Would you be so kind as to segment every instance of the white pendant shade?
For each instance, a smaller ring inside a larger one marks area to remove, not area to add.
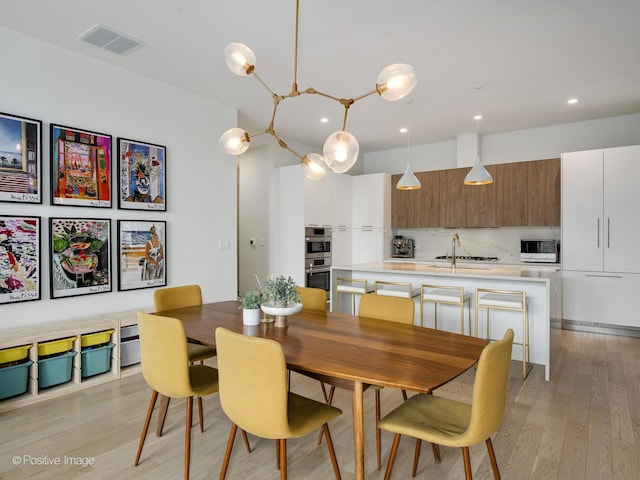
[[[474,165],[465,178],[464,184],[469,185],[485,185],[493,183],[493,179],[491,175],[482,164],[480,160],[480,156],[478,155],[474,164]]]
[[[327,164],[332,171],[338,173],[344,173],[350,169],[357,161],[359,150],[359,145],[357,139],[351,134],[345,131],[338,131],[330,135],[324,143],[323,152]]]
[[[416,190],[422,187],[421,183],[411,170],[408,163],[405,172],[396,185],[396,189],[401,190]]]
[[[323,179],[326,175],[326,163],[325,158],[321,155],[316,153],[307,154],[302,161],[303,169],[305,177],[311,180],[319,180]]]

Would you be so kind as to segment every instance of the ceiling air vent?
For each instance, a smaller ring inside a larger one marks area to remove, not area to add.
[[[93,27],[81,35],[79,39],[90,44],[107,50],[120,55],[125,55],[136,49],[145,43],[130,36],[123,34],[103,25],[98,24]]]

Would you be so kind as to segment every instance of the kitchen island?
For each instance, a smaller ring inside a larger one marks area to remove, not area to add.
[[[415,289],[424,284],[462,286],[471,297],[471,334],[475,335],[475,288],[526,291],[528,303],[530,363],[545,365],[545,380],[549,380],[551,367],[556,356],[562,315],[562,292],[561,271],[559,267],[509,267],[491,263],[459,263],[453,268],[448,262],[414,262],[410,260],[395,260],[352,265],[332,266],[331,308],[335,311],[350,312],[351,302],[341,295],[339,300],[335,293],[336,278],[366,279],[372,286],[377,281],[410,282]],[[521,319],[517,313],[504,311],[492,311],[491,316],[491,328],[493,337],[498,337],[508,327],[513,328],[518,339],[521,332]],[[459,332],[459,311],[456,306],[438,305],[439,328]],[[420,319],[419,297],[415,297],[416,313],[413,324],[433,328],[433,306],[425,305],[425,319]],[[479,330],[482,337],[486,331],[486,316],[483,308],[480,313]],[[514,345],[512,359],[522,360],[521,346]]]

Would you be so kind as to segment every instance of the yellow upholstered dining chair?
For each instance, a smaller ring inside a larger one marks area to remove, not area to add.
[[[184,478],[189,479],[191,423],[192,419],[193,397],[200,397],[218,392],[218,371],[214,368],[202,365],[189,365],[186,335],[181,321],[175,318],[158,316],[138,311],[138,322],[142,371],[145,380],[153,390],[138,449],[134,465],[138,465],[158,394],[171,398],[186,398],[186,418]],[[200,427],[202,432],[202,412]]]
[[[170,287],[155,290],[153,295],[154,307],[154,312],[159,312],[172,309],[194,306],[202,304],[202,295],[200,285],[185,285],[187,286]],[[196,343],[188,342],[188,355],[191,362],[199,362],[203,363],[204,360],[215,356],[215,349],[211,347]]]
[[[373,293],[362,295],[360,302],[359,316],[382,320],[390,321],[412,325],[414,320],[414,303],[412,299],[405,297],[386,296]],[[374,385],[369,387],[375,391],[376,438],[376,461],[377,469],[381,469],[381,434],[378,425],[381,415],[380,392],[382,387]],[[402,390],[403,400],[407,400],[407,396],[406,391]]]
[[[513,329],[508,329],[503,338],[485,347],[478,362],[473,390],[472,403],[468,404],[428,394],[415,395],[392,411],[380,421],[379,428],[395,433],[395,435],[384,479],[390,478],[401,434],[409,435],[418,439],[412,474],[415,478],[420,448],[420,441],[424,440],[436,445],[462,448],[466,479],[470,480],[472,476],[469,451],[469,447],[485,441],[492,466],[494,477],[499,480],[500,476],[491,439],[502,421],[506,403],[508,377],[514,334]]]
[[[318,288],[300,287],[296,287],[300,300],[303,305],[303,311],[309,311],[326,312],[328,296],[326,291]]]
[[[335,476],[337,480],[341,478],[327,422],[343,413],[339,409],[298,395],[288,390],[286,362],[281,345],[273,340],[246,336],[218,327],[216,331],[216,344],[218,355],[220,398],[222,409],[233,424],[231,430],[220,475],[221,480],[225,478],[236,432],[238,427],[259,437],[278,440],[279,464],[282,479],[287,479],[286,441],[289,438],[297,438],[321,427],[325,434]]]

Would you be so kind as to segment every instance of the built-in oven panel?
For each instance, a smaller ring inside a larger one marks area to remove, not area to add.
[[[306,270],[306,287],[312,288],[316,288],[324,290],[328,292],[330,291],[330,282],[331,284],[330,276],[331,274],[330,269],[325,268],[317,269],[314,268]]]

